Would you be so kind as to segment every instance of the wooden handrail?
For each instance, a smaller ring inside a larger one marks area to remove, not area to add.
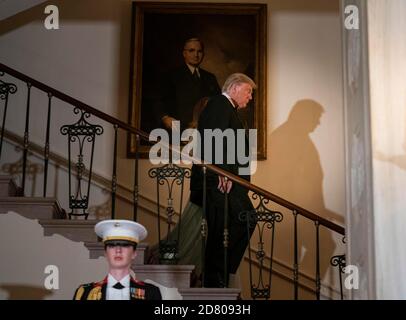
[[[27,83],[29,83],[33,86],[47,93],[53,94],[51,95],[75,107],[77,107],[95,116],[121,128],[132,133],[137,134],[144,139],[149,140],[149,135],[142,131],[131,126],[126,123],[119,120],[109,115],[86,104],[74,98],[55,89],[24,74],[1,63],[0,64],[0,70],[6,73]]]
[[[206,166],[212,171],[220,175],[227,176],[231,180],[256,193],[288,209],[293,210],[302,215],[314,221],[318,221],[322,225],[330,229],[335,231],[340,234],[345,235],[345,230],[343,227],[336,224],[309,211],[286,200],[257,186],[238,176],[224,170],[214,165],[206,164]]]
[[[318,221],[320,225],[330,229],[342,235],[345,235],[345,230],[343,227],[336,224],[286,200],[255,185],[239,177],[212,164],[202,162],[201,160],[190,156],[175,148],[171,145],[166,146],[173,151],[182,154],[183,159],[187,159],[199,165],[207,167],[211,171],[219,175],[225,176],[234,182],[241,185],[249,190],[270,200],[309,219],[314,221]],[[1,63],[0,64],[0,70],[37,88],[59,99],[83,110],[95,116],[134,134],[138,135],[143,139],[150,142],[149,135],[141,130],[135,128],[109,115],[86,104],[43,83],[31,78],[20,72]]]

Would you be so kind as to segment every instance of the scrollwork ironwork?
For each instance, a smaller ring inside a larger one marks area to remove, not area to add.
[[[270,297],[270,287],[267,285],[266,285],[262,288],[257,288],[254,284],[251,288],[251,295],[253,299],[269,299]]]
[[[330,260],[330,264],[334,267],[338,267],[338,273],[340,284],[340,295],[342,301],[344,298],[343,285],[342,276],[345,272],[346,262],[345,258],[345,254],[341,255],[339,255],[333,256]]]
[[[258,237],[257,248],[255,251],[255,258],[257,262],[258,270],[259,268],[257,283],[253,283],[253,274],[252,270],[253,258],[251,254],[251,244],[248,251],[249,255],[251,295],[253,299],[269,299],[271,294],[270,290],[271,286],[272,266],[273,248],[273,244],[275,228],[275,223],[280,223],[283,219],[283,215],[281,212],[272,210],[268,208],[270,200],[259,194],[253,192],[252,199],[257,201],[257,204],[253,210],[240,212],[239,217],[240,221],[245,222],[247,226],[247,233],[251,229],[257,229],[258,233],[257,232]],[[269,279],[268,283],[265,283],[265,271],[266,257],[267,259],[265,248],[265,230],[269,230],[271,239],[270,240],[271,255],[269,265]]]
[[[340,271],[340,273],[345,273],[345,271],[344,269],[346,265],[345,255],[344,254],[342,255],[337,255],[332,257],[330,261],[330,264],[335,267],[338,267]]]
[[[88,142],[93,142],[96,135],[101,135],[104,131],[103,126],[90,124],[86,119],[90,117],[90,113],[84,111],[76,107],[75,106],[74,111],[73,110],[74,114],[82,113],[80,119],[75,123],[71,125],[63,125],[60,130],[62,135],[68,135],[72,138],[76,139],[71,141],[74,143],[79,136],[86,136]]]
[[[172,178],[176,181],[180,181],[177,183],[182,183],[182,181],[186,178],[190,178],[191,172],[190,168],[181,167],[173,163],[169,163],[161,167],[159,167],[153,168],[149,170],[149,176],[152,178],[156,178],[161,181],[163,180],[167,180],[168,178]]]
[[[90,117],[90,114],[78,108],[74,108],[74,114],[79,114],[81,111],[81,115],[79,119],[76,123],[69,125],[63,125],[60,130],[61,134],[68,136],[69,168],[69,206],[72,212],[68,213],[69,217],[74,216],[84,216],[86,220],[89,214],[86,210],[88,209],[93,159],[95,136],[103,134],[104,130],[102,126],[98,125],[90,124],[86,119]],[[77,181],[75,194],[72,194],[71,169],[72,165],[71,158],[71,144],[76,142],[78,143],[79,153],[77,156],[77,161],[74,165],[76,173],[76,179]],[[86,170],[86,166],[84,162],[84,155],[83,153],[85,142],[91,143],[91,152],[89,169],[87,185],[87,192],[81,189],[85,183],[84,178]],[[77,213],[77,210],[82,210],[82,213]]]
[[[161,240],[159,243],[159,249],[160,257],[159,259],[162,264],[174,264],[177,262],[178,258],[178,241],[176,240],[172,240],[172,241],[165,239],[167,240]]]
[[[168,228],[168,235],[170,232],[171,225],[174,223],[173,218],[175,214],[173,196],[174,186],[181,186],[181,193],[182,195],[184,182],[186,178],[190,178],[191,174],[191,169],[185,167],[181,167],[171,162],[160,167],[156,167],[149,170],[148,174],[150,178],[156,179],[157,187],[158,218],[158,232],[160,228],[159,210],[160,206],[160,186],[166,186],[168,194],[166,209],[166,221]],[[167,237],[165,240],[161,240],[160,235],[159,231],[159,242],[160,262],[165,264],[176,263],[178,259],[178,254],[179,232],[178,235],[178,240],[169,240]],[[179,206],[182,207],[182,202]]]
[[[1,100],[5,100],[9,94],[15,94],[17,91],[17,87],[16,85],[12,83],[8,83],[1,80],[0,81],[0,98]]]
[[[6,121],[8,104],[8,100],[9,94],[14,94],[17,90],[17,86],[14,84],[5,82],[1,80],[0,81],[0,100],[5,100],[3,114],[1,127],[0,138],[0,157],[1,159],[3,141],[5,126]],[[4,76],[4,72],[0,74],[0,76]]]

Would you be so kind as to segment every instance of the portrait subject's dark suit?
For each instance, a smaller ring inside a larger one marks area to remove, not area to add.
[[[161,82],[161,86],[159,90],[159,104],[156,111],[159,120],[166,115],[170,116],[180,121],[181,125],[181,130],[188,128],[189,124],[192,120],[194,107],[199,100],[204,97],[209,97],[220,93],[220,89],[216,77],[211,73],[199,67],[200,78],[194,77],[186,64],[185,64],[180,67],[164,75]]]
[[[219,287],[228,279],[223,279],[224,269],[224,253],[223,240],[224,218],[224,194],[218,190],[218,176],[207,169],[207,180],[206,200],[208,231],[208,235],[206,247],[205,270],[205,287]],[[248,190],[234,182],[229,195],[229,205],[228,220],[229,234],[228,257],[228,273],[235,273],[239,265],[253,230],[248,235],[246,222],[239,219],[240,212],[254,210],[248,195]],[[204,140],[204,129],[218,129],[222,130],[231,129],[237,139],[237,129],[245,129],[238,115],[237,111],[225,95],[218,95],[211,98],[199,118],[198,127],[202,143],[201,147],[202,159],[204,159],[204,145],[209,142]],[[250,175],[239,175],[238,167],[247,167],[248,164],[238,164],[237,147],[233,150],[229,150],[224,138],[223,143],[223,159],[222,164],[213,163],[215,158],[214,142],[212,150],[213,158],[212,163],[224,169],[249,181]],[[199,205],[202,204],[203,177],[201,167],[194,165],[192,169],[191,188],[191,201]],[[227,153],[235,152],[235,163],[227,163]],[[245,155],[248,155],[248,139],[244,134]],[[238,146],[237,140],[234,144]]]

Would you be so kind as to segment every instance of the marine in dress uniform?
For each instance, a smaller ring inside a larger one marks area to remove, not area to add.
[[[136,245],[147,236],[147,230],[140,224],[132,221],[124,220],[104,220],[95,225],[95,233],[102,239],[105,246],[106,255],[109,265],[109,274],[101,281],[81,285],[76,289],[73,300],[161,300],[162,298],[159,288],[151,284],[136,280],[130,274],[130,268],[132,260],[135,256]],[[115,269],[120,269],[119,274],[124,275],[121,279],[114,278]]]

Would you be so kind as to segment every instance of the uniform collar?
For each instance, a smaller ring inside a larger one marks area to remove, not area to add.
[[[124,287],[128,288],[130,285],[130,276],[129,274],[120,280],[115,279],[110,273],[107,278],[107,286],[110,287],[114,286],[117,282],[120,282]]]

